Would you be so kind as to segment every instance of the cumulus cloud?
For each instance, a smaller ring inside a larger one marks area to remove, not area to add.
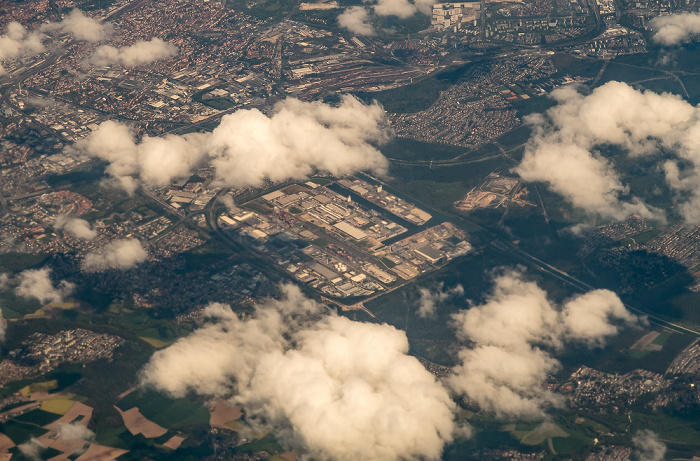
[[[56,432],[59,439],[64,441],[83,440],[88,441],[94,439],[95,433],[79,422],[69,423],[59,422],[56,428]]]
[[[46,49],[43,43],[47,33],[55,32],[72,34],[75,39],[96,42],[100,41],[110,36],[113,30],[112,23],[102,23],[85,15],[82,11],[75,9],[60,22],[44,24],[35,31],[30,32],[19,23],[14,21],[9,23],[0,37],[0,61],[11,60],[24,56],[36,55],[45,51]],[[6,72],[0,65],[0,76]]]
[[[87,240],[90,240],[97,236],[97,232],[91,228],[88,222],[82,219],[59,214],[56,219],[54,226],[56,230],[62,230],[74,237]]]
[[[384,110],[377,104],[366,106],[352,96],[344,96],[337,107],[317,102],[304,102],[290,98],[278,103],[269,117],[256,109],[244,109],[224,116],[219,126],[210,133],[195,133],[181,136],[145,137],[138,143],[133,133],[126,125],[112,121],[103,122],[94,132],[76,144],[79,151],[110,162],[107,171],[126,191],[133,192],[140,182],[152,185],[167,186],[174,178],[185,176],[204,161],[210,161],[225,185],[236,187],[259,186],[267,179],[277,181],[293,178],[302,179],[317,169],[336,175],[343,175],[362,170],[372,170],[379,174],[386,172],[388,161],[372,144],[387,141],[388,135]]]
[[[21,453],[26,457],[33,460],[40,460],[42,452],[47,448],[37,439],[33,437],[30,440],[24,443],[17,446]]]
[[[418,11],[426,15],[430,16],[432,15],[432,11],[433,5],[436,3],[432,0],[415,0],[414,3]]]
[[[418,11],[417,6],[407,0],[378,0],[374,8],[375,14],[382,16],[395,16],[402,19],[407,18],[415,14]]]
[[[50,277],[51,270],[47,268],[33,270],[27,270],[20,273],[17,277],[15,292],[17,295],[27,298],[36,298],[43,304],[49,302],[54,302],[59,303],[65,298],[74,292],[75,286],[72,282],[61,281],[55,288]]]
[[[86,254],[83,264],[83,268],[88,271],[102,271],[110,269],[126,269],[131,268],[146,260],[148,255],[138,239],[133,238],[131,239],[121,239],[115,240],[107,244],[100,250]]]
[[[439,459],[444,444],[452,440],[456,427],[453,414],[455,406],[445,388],[414,358],[408,355],[408,342],[404,333],[390,326],[356,322],[327,312],[324,307],[304,297],[297,287],[283,286],[284,298],[278,301],[272,300],[257,306],[251,317],[242,320],[226,305],[216,304],[206,307],[205,314],[214,320],[189,336],[154,354],[142,373],[143,382],[176,396],[192,391],[205,396],[224,396],[244,406],[249,417],[260,418],[272,424],[288,446],[305,451],[315,459],[356,460]]]
[[[671,94],[659,94],[649,91],[639,91],[622,82],[608,82],[585,97],[573,87],[564,87],[551,93],[558,103],[542,116],[529,117],[535,131],[527,144],[523,160],[515,170],[524,180],[545,182],[554,191],[568,199],[574,206],[587,212],[609,218],[622,219],[634,215],[650,218],[664,219],[663,212],[646,204],[638,197],[630,196],[628,187],[623,182],[613,160],[606,159],[597,150],[603,146],[616,146],[624,156],[658,159],[658,168],[664,171],[668,186],[676,192],[680,212],[687,221],[700,222],[700,109]],[[691,165],[683,169],[679,165]]]
[[[629,312],[624,306],[622,302],[613,292],[606,290],[597,290],[575,297],[565,304],[561,314],[561,320],[566,333],[569,339],[586,343],[591,348],[605,346],[606,339],[617,334],[619,329],[611,320],[615,320],[630,325],[644,321]]]
[[[89,59],[90,64],[98,66],[117,64],[127,67],[132,67],[140,65],[149,64],[159,60],[168,59],[177,55],[178,49],[176,46],[159,38],[154,38],[149,41],[139,41],[130,46],[118,48],[110,45],[103,45],[97,48],[95,52]]]
[[[691,13],[683,13],[660,16],[652,18],[649,22],[651,29],[655,31],[652,40],[665,46],[676,45],[688,41],[691,37],[700,33],[700,14],[696,12]]]
[[[145,183],[160,186],[167,185],[174,178],[188,175],[204,158],[204,148],[205,136],[201,134],[191,134],[182,136],[168,135],[164,137],[144,137],[141,143],[137,143],[133,133],[129,127],[121,123],[113,121],[105,121],[87,137],[75,144],[81,151],[109,162],[107,173],[118,180],[122,188],[132,194],[138,184],[132,175],[137,176]]]
[[[632,440],[635,447],[634,456],[639,461],[662,461],[665,457],[667,448],[664,443],[661,442],[657,434],[650,430],[641,430],[636,433]]]
[[[359,6],[353,6],[345,9],[337,18],[338,24],[342,27],[347,29],[356,35],[367,36],[374,35],[375,33],[374,29],[369,20],[369,14],[366,8]]]
[[[338,16],[337,20],[340,26],[345,28],[356,35],[362,35],[367,36],[375,34],[375,30],[371,24],[370,17],[370,11],[377,16],[393,16],[403,19],[408,18],[419,12],[429,16],[432,14],[432,7],[435,1],[429,0],[375,0],[363,0],[367,7],[359,6],[354,6],[347,8]]]
[[[0,37],[0,61],[12,60],[27,55],[34,55],[45,51],[42,34],[33,32],[28,32],[26,28],[19,23],[14,21],[7,24],[4,32]],[[0,64],[0,76],[7,72],[3,68]]]
[[[462,285],[456,285],[455,287],[445,290],[444,287],[444,283],[441,282],[435,291],[432,291],[426,288],[420,288],[419,291],[420,296],[417,314],[422,318],[434,317],[437,309],[438,304],[443,303],[452,297],[464,295],[464,289]]]
[[[109,38],[113,32],[113,25],[108,22],[103,23],[86,15],[80,9],[73,9],[61,22],[45,24],[40,27],[40,31],[45,32],[55,32],[72,34],[75,39],[91,42],[98,42]]]
[[[484,304],[453,314],[457,335],[466,345],[459,352],[460,363],[448,379],[448,383],[455,391],[476,401],[481,408],[501,416],[540,418],[548,405],[561,406],[564,398],[544,388],[546,377],[558,370],[560,364],[551,354],[570,342],[586,344],[591,347],[603,346],[608,338],[617,333],[619,324],[636,322],[637,318],[628,312],[615,294],[607,290],[597,290],[572,298],[559,307],[549,300],[546,292],[533,282],[526,281],[522,272],[508,271],[496,277],[493,290]]]
[[[416,0],[412,2],[408,0],[377,0],[376,4],[373,5],[374,13],[380,16],[394,16],[403,19],[413,16],[415,13],[420,12],[426,15],[431,15],[434,2],[426,0]]]

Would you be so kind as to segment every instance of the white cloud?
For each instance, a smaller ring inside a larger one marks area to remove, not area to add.
[[[111,242],[104,246],[101,250],[86,254],[83,264],[84,269],[90,271],[102,271],[110,269],[126,269],[134,267],[147,259],[148,255],[138,239],[133,238],[131,239],[119,239]]]
[[[4,32],[0,37],[0,61],[12,60],[22,56],[38,54],[46,50],[43,44],[43,35],[35,32],[28,32],[26,28],[19,23],[14,21],[7,24]],[[0,76],[6,72],[0,64]]]
[[[377,2],[374,6],[374,13],[380,16],[395,16],[399,18],[404,19],[414,15],[418,10],[417,6],[407,0],[377,0]]]
[[[435,291],[432,291],[426,288],[420,288],[419,291],[420,296],[418,304],[419,304],[417,313],[422,318],[434,317],[439,303],[443,303],[452,297],[464,295],[464,289],[462,285],[457,285],[447,290],[444,289],[444,283],[441,282]]]
[[[143,371],[143,381],[178,397],[192,391],[208,396],[232,396],[232,400],[244,406],[249,416],[261,418],[276,427],[283,441],[289,446],[306,451],[315,459],[356,460],[439,459],[444,444],[452,440],[456,428],[453,414],[455,407],[447,392],[416,359],[408,355],[408,342],[404,333],[390,326],[357,322],[325,312],[325,308],[304,297],[296,286],[284,286],[285,299],[259,305],[251,317],[241,321],[226,305],[209,305],[205,313],[217,320],[155,354]]]
[[[590,214],[598,214],[606,218],[623,219],[634,214],[649,218],[664,219],[663,212],[647,205],[637,197],[629,196],[629,189],[623,182],[613,160],[609,160],[596,152],[599,147],[612,145],[620,148],[620,156],[641,157],[658,160],[658,167],[665,172],[667,185],[678,193],[679,209],[685,220],[698,222],[700,218],[700,151],[700,110],[675,95],[639,91],[622,82],[609,82],[586,96],[578,93],[574,87],[564,87],[551,93],[558,103],[542,116],[529,117],[535,131],[527,144],[522,162],[515,170],[524,180],[546,182],[552,190],[562,195],[574,205]],[[691,164],[681,175],[678,163]]]
[[[107,21],[103,23],[86,15],[80,9],[73,9],[61,22],[45,24],[40,27],[40,31],[45,32],[56,32],[72,34],[75,39],[91,42],[98,42],[109,38],[113,32],[113,25]]]
[[[149,41],[139,41],[130,46],[118,48],[110,45],[103,45],[97,48],[94,53],[89,59],[90,64],[97,66],[102,66],[114,64],[119,64],[125,67],[131,67],[148,64],[152,63],[159,60],[168,59],[177,55],[178,51],[177,47],[170,43],[164,41],[159,38],[154,38]]]
[[[435,2],[434,0],[414,0],[415,5],[418,10],[419,11],[424,14],[428,16],[432,16],[432,9]]]
[[[369,15],[367,9],[361,6],[353,6],[345,9],[337,18],[338,24],[342,27],[347,29],[356,35],[367,36],[374,35],[375,33],[374,29],[369,20]]]
[[[82,219],[59,214],[56,219],[54,226],[56,230],[63,230],[74,237],[87,240],[91,240],[97,236],[97,232],[91,228],[88,222]]]
[[[567,198],[574,206],[593,214],[597,213],[608,218],[622,219],[635,214],[648,218],[655,218],[658,214],[636,198],[626,202],[619,197],[628,193],[628,188],[623,185],[612,164],[600,156],[574,144],[547,143],[543,140],[529,145],[522,161],[515,171],[525,180],[546,182],[552,190]]]
[[[590,347],[603,347],[607,338],[616,335],[619,329],[611,320],[621,321],[626,324],[634,324],[640,320],[625,308],[622,302],[613,292],[606,290],[595,290],[579,296],[572,299],[565,304],[561,313],[561,321],[568,337],[572,340],[584,342]]]
[[[59,439],[65,441],[80,440],[84,440],[88,441],[94,439],[95,433],[79,422],[69,423],[59,422],[56,427],[56,431]]]
[[[15,292],[17,295],[27,298],[36,298],[43,304],[49,302],[54,302],[58,303],[62,302],[64,298],[68,296],[74,291],[75,285],[71,282],[61,281],[55,288],[50,278],[51,270],[47,268],[33,270],[27,270],[20,273],[17,277]]]
[[[634,453],[640,461],[662,461],[665,457],[667,447],[659,439],[657,434],[650,430],[640,430],[635,435],[632,440],[635,447]]]
[[[224,116],[219,126],[210,133],[179,136],[171,135],[155,138],[147,136],[138,144],[128,126],[112,121],[104,122],[86,138],[75,144],[81,152],[110,162],[107,172],[118,180],[125,190],[133,192],[139,181],[152,185],[166,185],[174,178],[184,176],[207,159],[216,168],[218,177],[229,187],[261,186],[265,179],[276,181],[292,178],[302,179],[317,169],[336,175],[343,175],[362,170],[372,170],[380,174],[386,171],[388,162],[372,144],[388,140],[388,134],[384,110],[377,104],[366,106],[352,96],[344,96],[339,106],[334,107],[318,102],[304,102],[290,98],[278,103],[269,117],[256,109],[245,109]]]
[[[636,322],[637,318],[628,312],[614,293],[607,290],[596,290],[573,298],[558,307],[548,299],[547,293],[533,282],[526,281],[520,271],[508,271],[496,277],[493,291],[484,303],[453,315],[458,337],[467,345],[459,352],[460,362],[447,381],[455,391],[472,399],[483,409],[494,412],[500,416],[512,416],[524,418],[539,418],[544,416],[545,408],[549,405],[561,406],[564,398],[544,388],[545,379],[560,367],[550,351],[556,351],[569,342],[583,343],[591,347],[603,346],[608,338],[617,333],[619,324]]]
[[[41,460],[41,453],[47,448],[37,439],[33,437],[30,440],[24,443],[17,446],[21,453],[26,457],[33,460]]]
[[[108,22],[102,23],[85,15],[82,11],[75,9],[60,22],[43,24],[35,31],[30,32],[19,23],[14,21],[7,24],[4,32],[0,37],[0,61],[11,60],[24,56],[36,55],[46,50],[43,41],[46,37],[45,33],[59,32],[72,34],[75,39],[93,42],[101,41],[110,36],[113,30],[112,24]],[[0,64],[0,76],[6,72]]]
[[[700,14],[696,12],[691,13],[681,13],[654,17],[649,21],[649,25],[655,32],[651,40],[666,46],[679,44],[688,41],[691,37],[700,33]]]
[[[448,378],[448,382],[457,393],[464,394],[477,403],[482,410],[495,412],[499,417],[514,417],[526,419],[530,418],[537,419],[543,417],[546,406],[550,404],[557,407],[563,406],[564,398],[544,388],[544,383],[548,375],[559,369],[560,363],[543,350],[528,345],[514,349],[488,345],[462,349],[459,354],[461,364],[454,368],[454,374]]]
[[[419,12],[429,16],[432,14],[432,7],[435,2],[428,0],[415,0],[412,2],[408,0],[377,0],[377,2],[373,4],[371,0],[367,0],[364,2],[374,6],[373,7],[374,13],[380,16],[395,16],[401,19],[405,19],[412,16],[416,13]]]
[[[370,11],[377,16],[393,16],[403,19],[408,18],[419,12],[429,16],[432,14],[432,7],[435,2],[431,0],[375,0],[363,0],[367,6],[354,6],[347,8],[338,16],[337,20],[340,26],[345,28],[357,35],[363,35],[367,36],[376,34],[370,20]]]

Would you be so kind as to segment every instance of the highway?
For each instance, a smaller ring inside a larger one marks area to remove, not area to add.
[[[588,291],[596,288],[587,283],[531,255],[510,242],[501,239],[477,225],[491,240],[489,244],[498,250],[509,254],[581,291]],[[357,69],[343,69],[329,73],[328,77],[342,81],[338,86],[360,86],[374,83],[379,76],[383,78],[420,78],[425,76],[424,70],[417,68],[377,69],[376,75],[367,75],[368,68],[364,67],[360,73]],[[16,75],[0,79],[0,91],[2,91],[2,101],[18,111],[21,109],[11,104],[9,97],[11,89],[37,73],[57,63],[66,53],[65,47],[57,47],[43,60]],[[507,153],[523,146],[521,144],[507,150],[501,149],[501,153],[475,158],[468,158],[465,154],[446,160],[432,161],[389,159],[393,164],[405,166],[416,166],[428,168],[444,168],[486,161],[502,156],[510,157]],[[238,251],[243,251],[259,263],[264,257],[250,250],[244,249],[219,228],[215,218],[214,207],[216,202],[216,198],[205,207],[207,222],[211,230],[210,236],[217,237],[226,242]],[[630,311],[646,316],[651,322],[677,332],[700,337],[700,330],[649,314],[634,306],[625,305]],[[196,229],[201,230],[195,221],[144,189],[138,192],[155,202],[169,214],[174,216]],[[178,132],[199,127],[218,120],[224,115],[242,109],[238,107],[221,112],[198,121],[172,130]],[[104,21],[110,20],[150,0],[136,0],[114,10],[104,17]],[[494,56],[482,56],[474,58],[469,62],[479,62],[501,57],[539,52],[541,48],[535,49],[523,49]],[[8,198],[0,193],[0,204],[3,214],[7,213],[8,201],[16,200],[44,193],[44,191]],[[596,20],[598,32],[603,26],[595,0],[587,0],[588,5]],[[269,106],[282,99],[282,95],[246,106],[244,108]],[[324,237],[352,253],[355,249],[342,244],[343,242],[324,232]],[[46,131],[65,141],[62,135],[49,127],[40,124]],[[264,260],[266,266],[270,266],[276,274],[284,273],[270,261]],[[684,84],[674,72],[662,71],[668,75],[676,79],[685,91]],[[416,201],[422,207],[439,215],[446,214]],[[361,302],[354,307],[363,309],[370,315],[374,315]],[[607,61],[596,77],[596,82],[601,78],[607,65]],[[327,89],[329,84],[327,80],[319,83]],[[66,43],[67,48],[76,42],[72,40]],[[468,222],[459,216],[451,215],[455,218]],[[365,255],[353,254],[357,258]],[[386,186],[391,188],[381,181],[373,178]]]
[[[494,248],[517,258],[545,273],[573,287],[578,291],[583,292],[591,291],[599,288],[591,285],[546,262],[541,260],[521,249],[516,245],[508,241],[505,241],[484,228],[468,221],[458,215],[450,214],[455,219],[467,223],[478,228],[488,236],[489,240],[489,244]],[[626,308],[638,315],[646,317],[648,321],[678,333],[689,334],[696,337],[700,337],[700,329],[696,328],[692,328],[678,323],[666,320],[635,307],[628,304],[624,304]],[[418,206],[435,215],[445,215],[445,213],[414,199],[412,199]],[[393,188],[381,180],[371,176],[369,177],[383,185],[387,191],[395,192]]]
[[[56,47],[47,58],[39,62],[15,76],[9,77],[0,77],[0,89],[2,96],[0,99],[0,103],[5,103],[19,113],[24,113],[21,109],[12,103],[9,97],[12,88],[20,84],[28,78],[53,65],[59,61],[67,52],[65,49],[76,43],[76,39],[71,39],[62,47]],[[102,21],[107,21],[115,18],[123,13],[131,10],[151,0],[135,0],[116,9],[107,15]],[[31,117],[32,122],[62,141],[69,142],[63,135],[50,127],[35,120]],[[89,109],[95,110],[93,107]]]
[[[597,289],[597,288],[545,262],[522,250],[512,243],[504,243],[500,241],[493,241],[492,245],[498,249],[503,250],[527,260],[532,264],[542,271],[547,273],[566,283],[575,287],[581,291],[589,291]],[[677,323],[671,322],[660,318],[628,304],[624,304],[626,308],[639,315],[644,316],[651,322],[679,333],[690,334],[700,338],[700,331],[686,327]]]

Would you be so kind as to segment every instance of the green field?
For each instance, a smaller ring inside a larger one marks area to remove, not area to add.
[[[491,247],[486,247],[480,251],[462,258],[433,273],[425,275],[418,283],[409,283],[397,290],[365,303],[366,307],[376,315],[376,321],[387,323],[407,332],[412,353],[441,364],[452,365],[454,358],[454,331],[451,325],[451,315],[457,311],[468,307],[467,299],[474,303],[481,303],[492,288],[494,271],[502,267],[512,266],[518,262],[508,255],[500,252]],[[441,281],[447,290],[461,283],[465,291],[464,296],[457,296],[449,299],[439,305],[434,318],[420,318],[417,313],[420,295],[419,288],[423,287],[434,290]],[[526,274],[550,292],[553,297],[564,298],[572,294],[568,287],[563,287],[554,280],[542,276],[533,270]]]
[[[32,437],[38,437],[48,432],[47,430],[32,424],[22,423],[14,420],[10,420],[4,423],[0,423],[0,433],[6,435],[16,444],[20,444],[26,442]]]
[[[152,390],[144,390],[140,389],[134,391],[126,396],[116,404],[123,411],[136,407],[148,419],[168,429],[197,424],[208,424],[209,418],[209,412],[207,408],[201,404],[190,400],[186,398],[180,399],[173,399],[159,392]]]
[[[365,304],[377,317],[368,321],[385,322],[407,332],[411,354],[448,366],[454,364],[458,345],[452,322],[454,313],[489,299],[495,273],[504,267],[527,266],[526,277],[544,289],[557,304],[576,294],[575,289],[547,273],[534,269],[531,262],[507,246],[491,245],[506,241],[596,287],[615,289],[627,303],[669,319],[700,323],[700,294],[687,291],[690,278],[686,270],[666,258],[641,252],[627,254],[621,269],[604,265],[604,252],[622,245],[647,243],[663,230],[655,228],[597,250],[584,259],[580,256],[581,240],[566,233],[570,225],[588,219],[557,195],[539,186],[543,205],[487,210],[459,214],[452,205],[491,173],[510,175],[514,162],[502,154],[502,148],[518,162],[532,129],[523,125],[474,150],[397,138],[379,148],[392,161],[386,187],[434,214],[434,222],[448,220],[469,231],[476,251]],[[188,443],[176,455],[182,460],[187,449],[207,451],[198,442],[216,440],[209,431],[206,400],[192,396],[176,399],[152,389],[137,389],[118,401],[116,395],[138,382],[138,373],[157,348],[165,347],[189,332],[172,319],[180,311],[136,309],[134,301],[117,290],[100,292],[98,283],[82,283],[76,295],[95,309],[63,315],[49,321],[36,319],[12,322],[2,354],[20,347],[20,339],[32,331],[52,332],[78,326],[120,335],[128,340],[115,354],[114,360],[74,365],[34,380],[15,383],[0,390],[4,396],[23,388],[23,394],[66,388],[84,395],[95,411],[92,423],[99,443],[133,451],[119,459],[165,459],[173,454],[154,448],[182,430]],[[551,457],[584,456],[596,436],[629,444],[629,433],[651,427],[662,438],[685,444],[697,444],[700,439],[700,421],[697,414],[643,413],[644,402],[632,405],[631,423],[627,414],[580,415],[572,410],[551,410],[551,423],[509,422],[482,412],[466,412],[475,436],[447,446],[444,460],[465,460],[480,448],[513,448],[524,452],[549,450]],[[553,354],[562,366],[556,378],[567,380],[571,370],[583,364],[605,372],[624,373],[638,368],[663,373],[674,358],[695,338],[665,330],[652,344],[663,346],[661,350],[629,351],[631,345],[640,335],[640,328],[623,327],[604,347],[592,349],[580,344],[567,345]],[[87,215],[88,220],[104,219],[107,224],[119,224],[119,213],[134,211],[151,218],[157,214],[141,196],[128,197],[124,192],[98,189],[94,184],[105,175],[102,165],[47,179],[54,186],[76,184],[75,190],[101,203],[110,202]],[[410,113],[429,108],[444,91],[460,80],[471,64],[437,73],[398,89],[362,94],[364,100],[377,99],[389,112]],[[674,204],[660,169],[646,159],[622,155],[611,147],[601,147],[602,155],[611,158],[631,192],[655,206],[666,208]],[[619,79],[653,91],[683,92],[680,83],[653,62],[659,53],[615,59],[608,64],[598,84]],[[0,430],[18,444],[44,432],[40,427],[55,421],[73,403],[65,398],[48,401],[42,409],[33,410],[0,425]],[[246,258],[212,239],[204,245],[178,256],[176,274],[192,272],[213,273],[215,269]],[[136,408],[148,419],[168,429],[168,433],[151,441],[128,432],[113,404],[124,410]],[[295,17],[296,0],[264,0],[249,8],[244,0],[230,0],[229,6],[259,17]],[[419,317],[420,288],[436,289],[441,282],[446,290],[461,284],[466,292],[440,303],[434,318]],[[554,54],[557,75],[596,77],[604,61]],[[16,320],[39,308],[38,303],[17,297],[11,289],[0,294],[3,316]],[[0,272],[13,273],[47,263],[46,257],[19,253],[0,254]],[[237,446],[238,453],[265,451],[274,455],[284,450],[273,433]],[[512,102],[520,117],[545,110],[555,103],[548,97],[535,97]],[[680,76],[694,99],[700,102],[700,82],[696,74]],[[271,208],[257,195],[246,206],[266,214]],[[530,92],[525,84],[509,86],[518,96]],[[416,28],[427,19],[419,15],[404,23]],[[700,51],[680,49],[681,56],[699,58]],[[659,262],[646,274],[641,267],[644,261]],[[84,6],[109,4],[112,0],[89,0]],[[622,290],[631,279],[643,281],[628,291]],[[340,314],[368,320],[363,311]],[[527,184],[529,199],[535,202],[535,185]],[[247,428],[245,420],[229,423],[232,428]],[[329,242],[320,237],[311,243],[324,248]],[[382,26],[393,27],[393,19],[379,19]],[[381,261],[389,269],[396,264],[384,257]],[[658,266],[669,272],[662,277],[655,272]],[[319,185],[329,182],[325,179],[311,179]],[[688,66],[700,67],[700,58]],[[352,242],[360,248],[368,242]],[[543,206],[550,219],[544,220]],[[360,1],[344,0],[343,5]]]
[[[38,300],[33,298],[26,298],[18,296],[12,291],[2,291],[0,294],[0,302],[2,305],[2,311],[5,318],[12,319],[22,318],[25,316],[37,312],[41,306]]]
[[[0,413],[8,411],[12,409],[27,405],[34,402],[33,400],[28,400],[30,401],[22,401],[6,405],[0,408]]]
[[[492,417],[480,414],[476,414],[470,420],[470,424],[474,432],[470,438],[466,439],[459,439],[454,443],[446,447],[445,452],[442,459],[446,461],[455,461],[467,459],[476,459],[472,457],[475,450],[484,448],[497,449],[508,449],[508,448],[528,451],[529,447],[520,444],[519,440],[513,437],[510,431],[504,430],[499,422]]]
[[[102,445],[125,449],[131,448],[125,444],[123,439],[119,437],[121,433],[128,432],[126,426],[120,426],[118,427],[110,428],[106,428],[100,431],[96,434],[95,441]]]
[[[298,2],[294,0],[267,0],[255,3],[249,8],[244,0],[230,0],[225,4],[230,8],[242,11],[256,18],[267,20],[271,18],[279,20],[293,12],[297,8]]]
[[[360,94],[359,96],[368,101],[375,100],[381,104],[387,112],[394,113],[413,113],[428,109],[438,98],[441,92],[451,87],[449,81],[439,79],[434,76],[430,76],[412,84],[393,89],[377,92]]]
[[[283,451],[283,448],[272,434],[268,434],[261,438],[241,445],[236,448],[237,453],[249,453],[265,451],[271,454],[275,454]]]
[[[551,438],[564,438],[569,437],[569,434],[559,426],[553,423],[543,423],[525,434],[521,439],[521,443],[528,445],[538,445]]]
[[[53,413],[39,409],[36,409],[18,416],[14,418],[14,420],[20,422],[29,424],[33,424],[39,426],[44,426],[53,422],[60,418],[61,415]]]
[[[551,439],[552,443],[551,445],[556,453],[560,455],[574,454],[581,451],[586,446],[591,444],[591,441],[587,440],[577,437],[557,437]]]
[[[621,240],[620,243],[621,245],[625,245],[633,243],[644,244],[655,237],[661,234],[662,230],[660,229],[652,229],[652,230],[640,233],[629,238]]]
[[[656,78],[665,76],[661,72],[649,68],[636,66],[614,62],[610,62],[606,68],[600,80],[600,86],[609,81],[620,81],[629,83]]]
[[[48,259],[46,255],[33,254],[13,252],[0,253],[0,269],[4,272],[19,272],[27,269],[39,267]]]
[[[376,92],[358,94],[363,100],[377,100],[389,113],[413,113],[428,109],[439,97],[440,93],[459,81],[471,64],[454,67],[426,77],[412,84],[393,89]]]
[[[558,53],[552,56],[552,60],[557,70],[557,75],[566,75],[588,77],[592,78],[595,77],[603,66],[603,62],[599,60],[590,58],[578,58],[568,54]]]
[[[700,440],[700,420],[697,416],[697,412],[682,416],[673,416],[661,412],[650,414],[635,412],[631,412],[630,417],[632,422],[630,422],[627,415],[600,415],[601,419],[608,420],[619,428],[629,428],[630,432],[651,428],[663,439],[686,444],[697,445]]]
[[[397,138],[382,146],[381,150],[384,155],[389,158],[412,161],[419,160],[427,161],[436,160],[449,160],[466,153],[467,149],[455,146],[440,144],[423,142],[407,138]]]
[[[389,173],[391,177],[389,184],[396,190],[409,198],[440,210],[451,210],[453,202],[461,198],[471,189],[481,184],[486,176],[495,171],[502,171],[510,168],[512,164],[504,162],[501,156],[483,160],[479,159],[468,163],[469,158],[465,158],[465,163],[442,167],[434,164],[432,169],[427,165],[416,166],[392,164]]]

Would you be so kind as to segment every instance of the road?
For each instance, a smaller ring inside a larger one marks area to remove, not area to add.
[[[443,160],[405,160],[388,157],[387,159],[392,163],[403,166],[412,166],[425,167],[429,169],[438,168],[450,167],[482,162],[494,159],[502,156],[517,164],[517,161],[509,154],[523,147],[527,142],[520,143],[505,150],[498,142],[493,142],[494,145],[499,148],[500,153],[474,158],[464,158],[470,155],[469,151],[452,158]]]
[[[522,250],[510,242],[506,243],[495,239],[491,244],[496,248],[510,253],[528,261],[539,269],[576,288],[581,291],[589,291],[597,289],[597,288],[545,262]],[[625,303],[626,308],[635,313],[645,317],[651,322],[669,329],[676,332],[700,337],[700,331],[686,327],[677,323],[666,320]]]
[[[497,249],[508,253],[551,275],[581,291],[588,291],[596,288],[522,250],[512,243],[501,240],[491,234],[492,240],[490,244]],[[9,104],[9,94],[11,89],[33,75],[57,63],[66,53],[65,48],[57,48],[42,61],[16,75],[1,81],[2,101]],[[505,151],[502,147],[499,154],[472,159],[466,158],[462,155],[449,160],[429,161],[410,161],[398,159],[389,160],[398,165],[444,168],[485,161],[505,155],[510,151],[520,148],[522,144]],[[243,249],[220,229],[216,222],[214,209],[215,199],[206,207],[206,218],[211,230],[210,235],[221,239],[233,246],[238,251],[243,251],[258,263],[267,257]],[[648,317],[650,321],[677,332],[700,336],[700,332],[692,328],[659,318],[633,306],[625,305],[629,310]],[[198,230],[202,230],[191,217],[185,215],[147,191],[143,189],[139,192],[154,201],[168,213]],[[176,132],[196,128],[219,119],[224,115],[241,109],[232,108],[201,120],[172,130]],[[150,0],[135,0],[113,11],[104,17],[104,21],[110,20],[145,3]],[[44,191],[35,193],[9,197],[0,194],[0,203],[3,213],[7,212],[8,200],[16,200],[44,193]],[[595,0],[588,0],[589,7],[595,16],[599,30],[603,26]],[[248,106],[248,108],[268,106],[281,98],[281,96]],[[687,97],[687,92],[681,79],[673,72],[661,71],[678,81]],[[362,302],[351,306],[365,311],[370,315],[375,316]],[[268,260],[266,266],[275,268],[274,272],[280,274],[280,270]],[[508,55],[536,52],[536,50],[522,50]],[[54,133],[60,140],[64,138],[49,127],[44,127],[50,132]],[[596,78],[598,82],[606,67],[607,61]],[[492,59],[493,57],[475,58],[472,62]],[[421,204],[425,208],[442,215],[439,211]],[[387,292],[383,292],[367,299],[373,299]],[[66,46],[72,45],[75,41],[69,41]],[[334,239],[329,234],[323,237]],[[543,205],[543,211],[547,220],[546,212]],[[345,247],[337,240],[337,245]],[[405,73],[404,69],[397,74]],[[360,84],[359,80],[353,84]],[[351,70],[347,75],[352,75]]]
[[[19,107],[11,103],[9,96],[12,89],[30,77],[55,64],[68,52],[65,49],[76,43],[76,39],[71,39],[62,47],[58,47],[52,51],[48,57],[17,75],[10,77],[0,78],[0,91],[2,91],[2,96],[0,99],[0,103],[4,103],[11,107],[17,112],[24,113]],[[151,0],[135,0],[116,9],[103,18],[103,22],[113,19],[126,12],[134,9]],[[70,142],[64,136],[49,126],[41,123],[30,117],[32,121],[57,138],[64,142]]]
[[[487,235],[490,240],[490,245],[496,249],[526,262],[528,265],[533,266],[542,272],[546,273],[573,287],[578,291],[585,292],[594,290],[599,288],[593,286],[542,260],[528,253],[509,241],[505,241],[484,228],[468,221],[460,216],[451,214],[452,217],[463,222],[467,222],[472,226],[478,227],[481,231]],[[687,327],[676,322],[668,321],[629,304],[625,304],[625,307],[636,314],[646,317],[651,322],[681,334],[689,334],[696,337],[700,337],[700,329]],[[418,201],[414,200],[416,204],[435,215],[445,215],[445,213]],[[393,192],[393,188],[381,180],[374,177],[371,178],[384,186],[385,190]]]

